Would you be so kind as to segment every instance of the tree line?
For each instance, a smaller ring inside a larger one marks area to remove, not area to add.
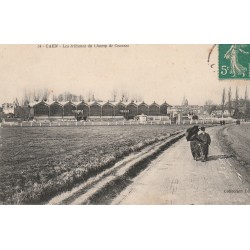
[[[230,115],[231,116],[236,119],[246,118],[250,118],[250,102],[248,98],[248,90],[246,86],[244,97],[239,98],[239,91],[238,87],[236,87],[235,92],[234,98],[233,99],[232,90],[230,86],[227,91],[224,87],[222,92],[221,101],[222,102],[218,105],[214,104],[213,102],[209,100],[205,102],[205,107],[206,107],[209,114],[210,114],[214,111],[219,110],[221,110],[223,114],[227,110]]]
[[[95,93],[91,91],[88,91],[85,95],[81,94],[75,94],[68,91],[63,92],[65,93],[56,94],[52,91],[46,88],[42,89],[36,90],[31,91],[27,90],[24,91],[22,99],[20,103],[21,106],[27,106],[31,103],[33,102],[44,101],[52,101],[65,102],[69,101],[76,102],[84,101],[88,102],[95,101],[104,101],[97,97],[96,97]],[[110,101],[117,101],[128,102],[129,100],[137,102],[143,101],[143,100],[142,96],[138,94],[134,94],[130,95],[125,91],[123,90],[119,91],[115,88],[111,93],[109,102]],[[17,100],[16,98],[16,102],[19,103]]]

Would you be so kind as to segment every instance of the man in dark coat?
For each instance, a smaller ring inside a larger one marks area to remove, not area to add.
[[[201,142],[201,144],[203,155],[202,160],[203,162],[208,160],[209,145],[211,144],[211,139],[209,134],[205,132],[205,127],[201,127],[201,133],[199,134],[199,138]]]

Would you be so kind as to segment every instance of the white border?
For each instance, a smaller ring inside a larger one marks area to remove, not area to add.
[[[98,0],[87,1],[81,0],[70,0],[72,1],[58,0],[50,1],[48,0],[38,1],[26,0],[21,1],[11,0],[1,3],[0,21],[1,43],[34,43],[38,44],[43,43],[78,43],[91,44],[102,43],[107,44],[112,43],[135,44],[184,44],[190,43],[201,44],[228,43],[246,43],[249,39],[248,25],[249,10],[247,1],[240,0],[236,1],[222,1],[212,0],[208,1],[192,0],[187,1],[183,0],[168,1],[164,0],[151,0],[139,1],[129,0],[122,2],[114,0],[108,0],[104,1]]]

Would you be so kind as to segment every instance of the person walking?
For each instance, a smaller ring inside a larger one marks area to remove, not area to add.
[[[192,128],[187,129],[186,133],[186,137],[187,141],[190,141],[190,147],[193,158],[193,159],[197,161],[201,156],[200,144],[200,140],[198,135],[199,129],[199,127],[197,126],[190,127]]]
[[[191,152],[194,160],[198,161],[201,156],[200,141],[198,134],[198,132],[191,137],[190,146]]]
[[[201,132],[198,136],[199,139],[201,143],[202,153],[202,161],[204,162],[208,160],[209,146],[211,143],[211,139],[209,134],[205,132],[205,127],[201,127]]]

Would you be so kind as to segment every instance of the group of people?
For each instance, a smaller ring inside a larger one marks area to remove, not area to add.
[[[201,127],[200,130],[198,126],[194,126],[186,130],[186,139],[191,142],[190,143],[191,152],[193,157],[196,161],[200,160],[203,162],[207,161],[208,159],[209,146],[211,143],[211,139],[209,134],[205,132],[205,127]],[[201,131],[201,133],[198,132]]]
[[[220,125],[222,125],[220,126],[225,125],[225,121],[224,120],[220,120]]]

